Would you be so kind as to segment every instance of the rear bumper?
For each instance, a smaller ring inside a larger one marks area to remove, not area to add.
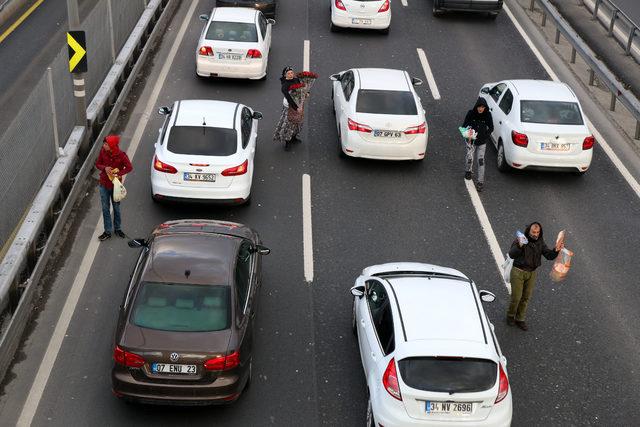
[[[342,149],[345,154],[352,157],[358,157],[383,160],[421,160],[425,157],[428,135],[426,133],[417,137],[412,142],[395,144],[391,143],[375,143],[366,141],[355,132],[349,131],[344,134],[342,144]]]
[[[378,14],[382,16],[370,17],[362,17],[350,16],[349,14],[342,12],[334,12],[331,16],[331,20],[334,25],[343,28],[377,29],[387,29],[390,25],[391,17],[391,13]],[[358,19],[367,19],[371,21],[371,24],[358,23],[354,23],[353,18]]]
[[[498,12],[502,9],[503,1],[491,2],[482,2],[466,0],[440,0],[439,9],[447,11],[458,11],[481,12]]]
[[[517,169],[531,169],[544,170],[567,171],[577,171],[584,172],[589,168],[592,160],[593,153],[593,149],[583,150],[576,154],[563,155],[549,154],[540,154],[532,153],[525,148],[513,147],[513,151],[507,154],[508,163],[513,167]]]
[[[262,60],[255,60],[249,63],[243,64],[216,63],[211,61],[208,57],[203,57],[200,55],[196,55],[196,72],[198,76],[205,77],[243,78],[252,79],[259,79],[265,76],[266,74],[265,58],[263,56]]]
[[[249,198],[252,182],[252,174],[248,173],[242,176],[236,176],[230,186],[218,188],[214,187],[191,187],[169,184],[165,176],[159,173],[151,172],[151,185],[152,195],[156,200],[179,201],[195,201],[226,204],[242,204]]]

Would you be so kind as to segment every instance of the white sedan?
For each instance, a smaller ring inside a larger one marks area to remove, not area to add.
[[[330,0],[331,4],[331,31],[336,31],[340,28],[351,28],[376,29],[386,34],[390,31],[391,13],[390,0]]]
[[[487,101],[493,118],[494,129],[492,139],[497,149],[497,162],[499,171],[506,171],[512,168],[523,169],[562,170],[584,173],[590,167],[595,139],[586,125],[582,108],[574,92],[564,83],[540,80],[507,80],[496,83],[485,84],[478,95]]]
[[[445,426],[462,425],[508,427],[512,418],[512,397],[506,367],[506,359],[502,354],[491,324],[482,306],[482,302],[492,302],[496,297],[488,291],[478,291],[472,281],[457,270],[428,264],[400,262],[366,267],[351,289],[353,297],[353,313],[352,328],[357,337],[368,390],[367,426]]]
[[[221,7],[213,9],[211,15],[201,15],[200,19],[206,21],[199,40],[196,53],[196,75],[203,77],[223,77],[257,79],[265,78],[267,72],[268,58],[271,42],[271,26],[276,22],[272,19],[266,19],[260,11],[248,8]]]
[[[341,154],[354,157],[390,160],[421,160],[425,157],[428,135],[425,112],[413,87],[423,83],[420,79],[410,77],[406,71],[389,69],[362,68],[347,70],[331,76],[333,83],[332,94]]]
[[[250,196],[254,166],[258,121],[263,115],[244,105],[225,101],[203,100],[183,100],[175,102],[172,108],[162,106],[158,112],[166,116],[155,146],[155,152],[151,165],[151,181],[152,197],[155,201],[172,200],[196,200],[240,204],[247,203]]]

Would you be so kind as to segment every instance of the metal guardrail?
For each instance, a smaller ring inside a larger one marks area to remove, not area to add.
[[[593,19],[600,21],[607,30],[609,36],[615,37],[614,31],[617,27],[621,33],[625,33],[625,37],[619,39],[625,50],[625,55],[631,55],[633,46],[635,41],[640,39],[640,28],[634,21],[611,0],[581,0],[582,3],[592,14]],[[617,24],[621,22],[625,28],[619,28]],[[602,14],[601,6],[608,10]]]
[[[617,101],[620,101],[627,110],[633,115],[636,120],[635,139],[640,139],[640,102],[631,91],[626,88],[601,60],[597,59],[596,55],[566,21],[552,4],[547,0],[531,0],[530,10],[533,11],[536,3],[539,5],[542,11],[542,26],[546,25],[547,17],[551,17],[556,28],[555,44],[559,43],[561,33],[572,46],[570,63],[574,63],[576,58],[576,53],[578,53],[590,69],[589,85],[593,85],[596,78],[607,87],[611,95],[610,110],[614,112]]]
[[[31,312],[33,296],[69,215],[83,189],[83,185],[93,168],[93,163],[101,146],[98,142],[110,131],[139,71],[151,49],[151,41],[160,35],[170,19],[171,12],[178,2],[177,0],[150,0],[102,85],[87,109],[89,128],[75,127],[67,142],[63,155],[59,157],[36,197],[15,238],[0,265],[0,333],[0,378],[4,377],[18,346]]]

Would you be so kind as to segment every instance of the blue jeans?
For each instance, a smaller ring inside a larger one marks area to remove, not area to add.
[[[100,196],[102,208],[104,231],[108,233],[112,233],[114,229],[117,230],[121,230],[120,202],[113,202],[113,189],[109,189],[105,188],[101,185],[99,185]],[[113,206],[113,228],[112,226],[112,222],[110,210],[111,206]]]

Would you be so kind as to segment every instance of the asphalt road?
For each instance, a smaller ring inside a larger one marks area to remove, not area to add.
[[[43,76],[47,68],[61,49],[66,43],[64,34],[68,28],[68,20],[66,0],[46,0],[34,10],[28,18],[0,43],[0,62],[1,66],[0,79],[0,106],[2,113],[0,117],[0,125],[6,126],[6,121],[14,117],[30,93],[33,87]],[[84,19],[98,2],[98,0],[78,0],[80,19]],[[21,10],[1,28],[0,32],[4,31],[26,11]],[[35,2],[30,2],[25,8],[29,6]]]
[[[635,0],[614,0],[614,3],[637,24],[640,25],[640,3]]]
[[[158,107],[176,99],[205,98],[239,101],[265,113],[260,126],[251,206],[234,208],[158,205],[149,198],[148,169],[161,117],[152,117],[133,161],[135,170],[127,182],[129,195],[123,206],[125,232],[142,237],[161,221],[179,218],[219,218],[246,223],[258,230],[273,253],[264,259],[264,275],[254,352],[254,384],[235,405],[223,408],[171,408],[128,405],[110,395],[111,339],[118,309],[136,255],[121,239],[102,242],[34,418],[34,425],[196,425],[289,426],[310,425],[363,426],[366,406],[365,386],[356,343],[350,331],[351,298],[348,289],[364,266],[389,261],[423,261],[457,268],[473,278],[481,289],[493,290],[500,299],[487,307],[506,357],[514,399],[514,426],[639,425],[640,415],[635,397],[640,385],[636,354],[640,351],[637,243],[633,234],[640,224],[640,202],[598,146],[592,168],[585,176],[531,172],[500,174],[495,167],[495,149],[488,147],[486,189],[481,198],[500,246],[506,251],[515,231],[533,220],[542,222],[549,242],[562,227],[568,231],[567,247],[577,252],[569,279],[557,285],[548,280],[549,262],[542,266],[529,315],[530,330],[526,333],[503,324],[508,299],[463,181],[463,147],[456,130],[483,83],[508,78],[549,78],[503,12],[494,22],[472,14],[432,18],[430,1],[409,0],[407,8],[394,1],[392,29],[388,36],[362,32],[329,33],[328,2],[280,0],[267,82],[205,81],[194,78],[193,52],[201,28],[196,15],[207,11],[213,2],[201,0],[159,96]],[[443,99],[434,101],[426,84],[417,89],[427,113],[430,138],[425,161],[393,163],[339,158],[336,132],[331,110],[329,74],[348,68],[372,66],[405,68],[414,76],[425,78],[415,48],[424,48]],[[99,216],[99,200],[94,190],[83,203],[52,290],[3,391],[0,408],[3,424],[13,425],[19,415],[68,290],[73,281]],[[321,75],[308,106],[303,142],[287,153],[270,141],[280,108],[279,71],[286,64],[301,69],[304,39],[311,40],[311,69]],[[157,53],[136,106],[121,132],[127,144],[190,2],[183,2]],[[311,175],[315,281],[309,284],[303,279],[301,174]]]

